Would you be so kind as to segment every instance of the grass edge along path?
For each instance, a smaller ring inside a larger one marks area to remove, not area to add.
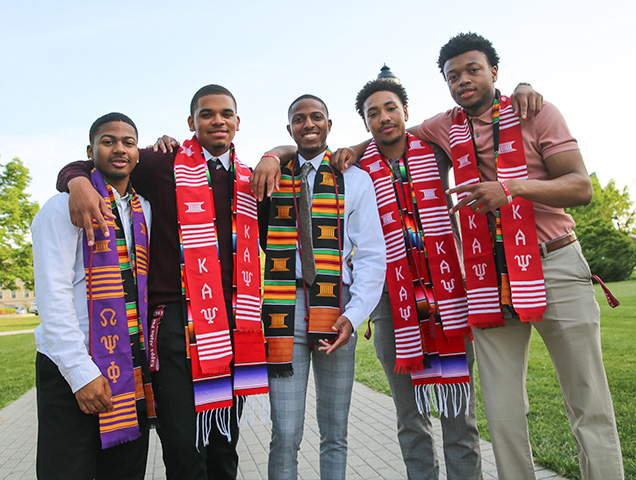
[[[601,336],[605,366],[613,399],[622,451],[626,478],[636,478],[636,412],[633,405],[636,394],[636,384],[633,373],[636,369],[636,337],[632,334],[635,330],[632,324],[636,318],[636,280],[607,284],[622,304],[614,309],[610,308],[599,286],[595,285],[596,297],[601,309]],[[531,341],[527,385],[530,406],[528,417],[530,436],[535,462],[563,476],[576,479],[580,478],[576,442],[571,432],[556,375],[549,355],[539,335],[534,331]],[[355,380],[360,382],[377,391],[391,395],[382,367],[375,355],[373,340],[367,341],[363,336],[367,326],[366,321],[358,331]],[[478,428],[483,439],[490,441],[478,377],[477,365],[475,365]]]

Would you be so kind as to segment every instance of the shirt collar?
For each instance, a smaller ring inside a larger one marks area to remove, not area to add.
[[[480,123],[487,124],[491,124],[493,123],[492,116],[492,104],[491,107],[481,114],[477,116],[471,116],[466,113],[468,120],[469,121],[474,122],[476,121]]]
[[[317,171],[324,156],[326,152],[326,150],[311,159],[305,159],[302,155],[298,154],[299,164],[301,168],[305,162],[310,162],[316,171]]]
[[[115,201],[120,201],[125,203],[129,201],[132,195],[132,186],[130,182],[129,182],[127,186],[125,194],[122,197],[119,193],[115,188],[111,186],[111,188]]]
[[[219,157],[216,157],[209,153],[203,146],[202,149],[206,162],[208,162],[212,159],[219,159],[225,170],[228,171],[230,167],[230,149],[229,149]]]

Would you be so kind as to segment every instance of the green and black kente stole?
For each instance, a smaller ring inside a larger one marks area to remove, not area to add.
[[[263,319],[268,347],[267,363],[270,375],[282,377],[294,375],[291,363],[293,348],[295,299],[296,295],[296,255],[298,232],[296,213],[301,184],[299,163],[297,157],[281,167],[280,189],[273,193],[269,216],[266,255],[263,309]],[[332,171],[329,161],[331,153],[328,149],[316,173],[313,189],[312,212],[312,235],[317,276],[313,284],[309,288],[308,342],[312,347],[318,343],[318,339],[335,340],[336,335],[331,328],[341,313],[343,224],[344,212],[344,179],[341,173]]]

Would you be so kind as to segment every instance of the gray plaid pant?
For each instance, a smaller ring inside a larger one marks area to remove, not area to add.
[[[348,343],[328,356],[316,349],[309,348],[307,341],[307,326],[305,320],[305,305],[303,288],[297,289],[295,316],[295,330],[292,363],[294,372],[291,377],[279,378],[269,377],[269,388],[271,407],[272,433],[269,456],[268,473],[270,480],[297,479],[297,457],[303,433],[307,387],[310,363],[313,363],[313,368],[316,391],[316,413],[320,434],[320,466],[321,478],[333,480],[344,479],[346,472],[348,419],[354,375],[356,337],[352,335]],[[344,285],[342,302],[345,306],[349,299],[348,288]]]
[[[415,391],[410,375],[397,373],[394,369],[396,361],[395,336],[389,294],[385,291],[378,305],[370,317],[374,324],[374,345],[376,354],[382,365],[389,384],[396,409],[398,437],[409,480],[437,480],[439,476],[439,467],[434,440],[433,427],[428,416],[420,416],[415,399]],[[441,417],[441,421],[447,478],[451,480],[480,480],[482,476],[481,459],[475,409],[475,393],[473,379],[474,350],[471,342],[466,342],[466,350],[471,382],[470,387],[471,397],[468,417],[461,414],[457,416]]]

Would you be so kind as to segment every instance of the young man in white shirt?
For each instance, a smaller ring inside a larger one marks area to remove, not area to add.
[[[148,418],[154,416],[154,404],[144,340],[147,329],[147,289],[148,241],[151,217],[150,205],[130,188],[129,177],[138,160],[137,129],[131,119],[120,113],[110,113],[96,120],[90,130],[90,144],[87,148],[88,157],[93,160],[96,168],[91,174],[91,180],[110,203],[116,218],[108,221],[109,237],[99,233],[89,246],[83,229],[72,226],[68,206],[68,194],[59,194],[51,198],[36,216],[32,224],[35,286],[41,322],[35,331],[37,349],[36,374],[38,417],[37,474],[40,479],[96,478],[101,479],[144,478],[148,445]]]

